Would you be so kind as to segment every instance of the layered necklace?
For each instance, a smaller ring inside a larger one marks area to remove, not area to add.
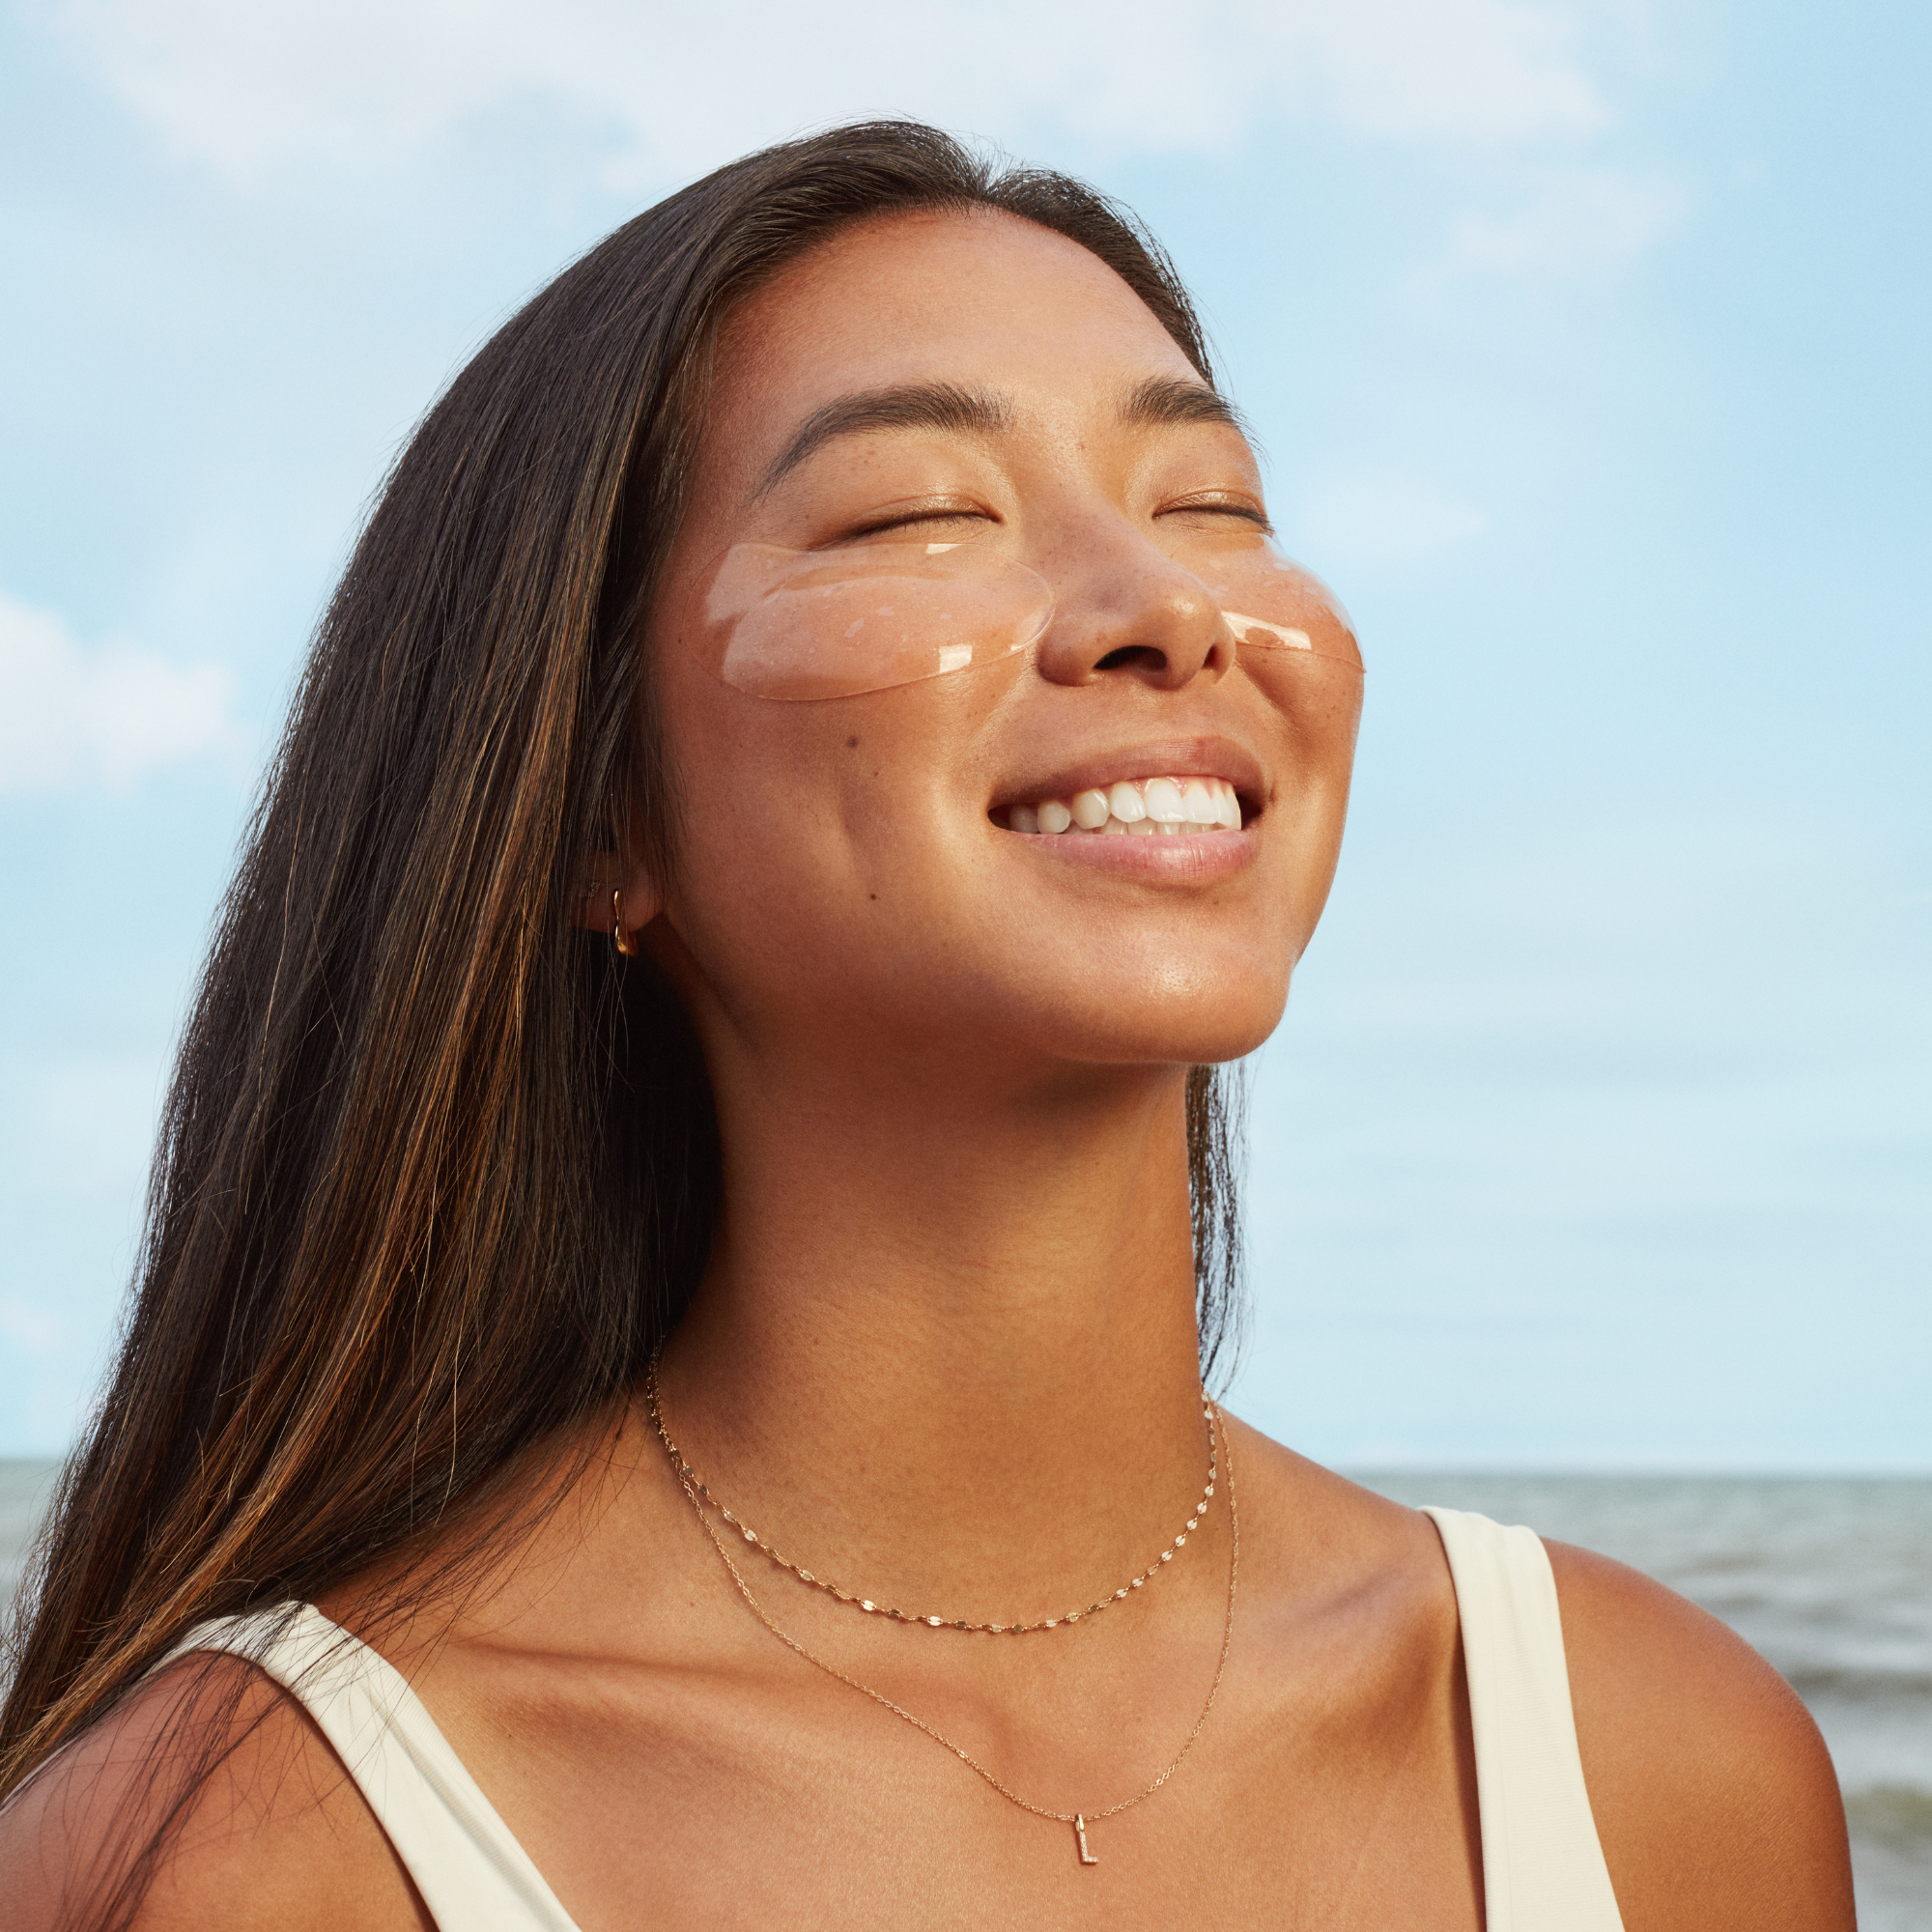
[[[1180,1768],[1206,1725],[1221,1683],[1232,1641],[1238,1569],[1238,1526],[1233,1456],[1218,1407],[1203,1394],[1203,1411],[1209,1436],[1209,1472],[1204,1494],[1182,1530],[1148,1569],[1097,1603],[1057,1617],[1007,1624],[911,1614],[843,1590],[781,1555],[714,1497],[669,1436],[661,1409],[657,1361],[654,1357],[645,1378],[646,1410],[682,1492],[740,1594],[758,1621],[778,1639],[806,1662],[876,1703],[948,1749],[1004,1798],[1033,1816],[1072,1827],[1080,1864],[1098,1864],[1088,1838],[1089,1827],[1122,1812],[1153,1796]],[[798,1579],[863,1612],[927,1628],[1014,1636],[1072,1625],[1124,1599],[1151,1580],[1185,1545],[1214,1494],[1221,1455],[1225,1454],[1231,1549],[1226,1616],[1216,1668],[1198,1719],[1177,1754],[1144,1787],[1101,1810],[1069,1812],[1037,1804],[1012,1789],[952,1739],[891,1698],[811,1652],[778,1625],[757,1600],[712,1518],[712,1512],[738,1536]]]

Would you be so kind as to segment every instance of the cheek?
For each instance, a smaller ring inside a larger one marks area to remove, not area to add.
[[[728,951],[764,932],[782,931],[789,944],[799,939],[797,910],[822,900],[848,869],[846,825],[864,809],[866,784],[836,724],[816,708],[759,702],[692,679],[687,702],[666,705],[681,807],[678,879],[671,905],[673,921],[696,948],[707,933]]]
[[[1363,688],[1359,674],[1276,687],[1266,692],[1277,735],[1277,780],[1267,811],[1268,849],[1278,895],[1277,903],[1293,959],[1306,948],[1325,903],[1338,864],[1350,795]]]
[[[886,956],[932,936],[947,884],[969,860],[957,848],[979,824],[973,747],[999,694],[971,674],[842,700],[796,702],[755,697],[725,687],[688,658],[669,657],[661,667],[662,716],[682,806],[677,881],[669,915],[700,971],[719,987],[750,995],[754,980],[769,980],[808,998],[884,968]]]

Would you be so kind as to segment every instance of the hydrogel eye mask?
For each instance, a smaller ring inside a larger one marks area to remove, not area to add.
[[[1237,656],[1252,653],[1289,654],[1361,670],[1364,665],[1351,626],[1331,592],[1312,574],[1283,557],[1272,546],[1262,545],[1218,556],[1199,569],[1199,575],[1219,606],[1237,645]]]
[[[1037,572],[985,544],[882,541],[810,551],[745,542],[724,553],[694,614],[695,643],[706,666],[726,685],[753,696],[788,701],[847,697],[894,688],[1002,661],[1031,649],[1045,634],[1054,612],[1054,592]],[[1360,674],[1362,660],[1346,618],[1321,582],[1264,544],[1187,562],[1222,611],[1242,657],[1253,652],[1252,667],[1344,666]]]
[[[756,543],[738,544],[724,554],[696,614],[698,652],[722,682],[753,696],[792,701],[850,696],[881,691],[997,662],[1028,650],[1044,634],[1054,610],[1053,591],[1037,572],[981,545],[882,541],[810,552]]]

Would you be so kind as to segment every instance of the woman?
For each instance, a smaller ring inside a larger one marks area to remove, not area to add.
[[[1617,1565],[1468,1519],[1399,1509],[1264,1440],[1205,1398],[1236,1264],[1222,1066],[1272,1031],[1336,862],[1361,684],[1352,638],[1318,585],[1273,554],[1255,464],[1166,263],[1108,204],[1060,177],[993,174],[931,129],[892,124],[840,129],[728,167],[622,229],[530,302],[458,378],[402,459],[328,614],[223,923],[173,1089],[137,1304],[103,1412],[62,1490],[6,1716],[4,1880],[24,1925],[570,1926],[829,1923],[1588,1928],[1847,1927],[1844,1833],[1829,1759],[1789,1690],[1717,1623]]]

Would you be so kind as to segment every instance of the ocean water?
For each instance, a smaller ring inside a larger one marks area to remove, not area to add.
[[[1413,1471],[1350,1473],[1398,1500],[1470,1509],[1612,1555],[1662,1580],[1729,1623],[1783,1673],[1810,1708],[1831,1748],[1847,1801],[1862,1932],[1932,1932],[1932,1480],[1556,1476]],[[24,1549],[53,1475],[52,1464],[0,1462],[0,1603],[16,1589]]]

